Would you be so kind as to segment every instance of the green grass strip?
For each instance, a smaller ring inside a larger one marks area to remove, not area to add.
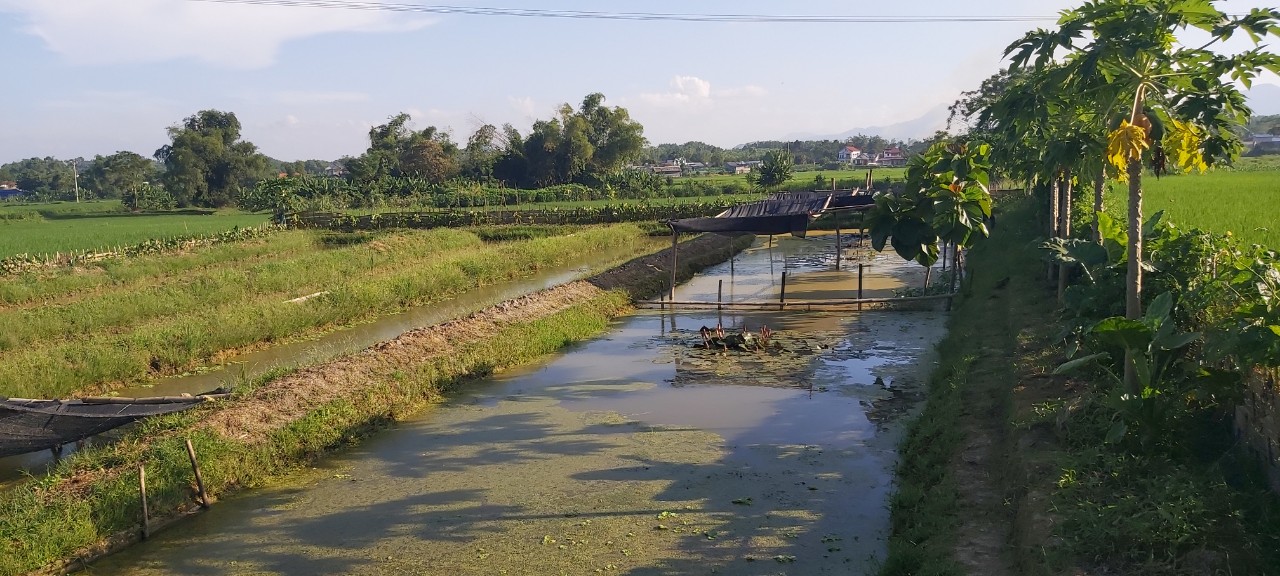
[[[961,491],[972,489],[955,476],[952,468],[974,427],[985,427],[997,443],[989,449],[1002,460],[1012,391],[1016,381],[1013,361],[1020,330],[1029,323],[1049,321],[1050,301],[1047,306],[1042,281],[1034,276],[1044,270],[1031,243],[1034,219],[1028,202],[1020,200],[1000,206],[1000,220],[1010,225],[996,227],[991,238],[969,254],[970,275],[948,321],[948,334],[939,345],[939,365],[930,380],[925,408],[920,416],[911,423],[901,448],[897,472],[898,490],[891,500],[891,533],[888,556],[880,572],[882,576],[964,575],[965,569],[954,559],[962,514],[990,512],[967,509]]]

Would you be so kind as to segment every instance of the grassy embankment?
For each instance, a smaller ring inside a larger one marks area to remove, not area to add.
[[[107,261],[83,268],[0,278],[0,395],[16,397],[59,397],[78,392],[107,390],[117,385],[190,370],[240,349],[313,335],[335,326],[369,320],[377,316],[453,297],[473,288],[515,278],[606,249],[634,255],[658,249],[662,245],[634,224],[579,229],[551,228],[558,236],[488,244],[472,232],[449,229],[349,235],[295,231],[278,234],[270,239],[210,247],[184,254]],[[324,291],[328,294],[297,304],[284,303],[289,299]],[[496,238],[506,233],[486,232]]]
[[[467,379],[537,359],[570,343],[596,336],[607,329],[611,319],[629,310],[629,299],[624,291],[587,288],[565,306],[474,331],[461,324],[460,336],[448,339],[445,349],[415,348],[399,355],[361,354],[350,360],[361,367],[356,378],[346,384],[340,395],[278,426],[254,440],[206,424],[248,402],[261,401],[254,393],[270,387],[275,380],[291,377],[285,372],[238,385],[231,400],[207,404],[186,413],[152,419],[128,433],[126,438],[109,446],[90,448],[61,462],[50,474],[0,493],[0,575],[19,574],[130,540],[140,521],[136,474],[139,466],[146,465],[150,508],[158,517],[170,516],[192,508],[193,484],[183,441],[191,438],[201,458],[204,483],[214,497],[257,485],[355,441],[391,421],[411,415]],[[748,240],[714,241],[720,248],[696,254],[682,254],[680,276],[687,279],[694,271],[722,260],[748,244]],[[642,284],[660,285],[648,277],[666,273],[641,265],[634,267],[622,290]]]
[[[1045,283],[1043,262],[1035,247],[1036,232],[1030,202],[1021,199],[1006,203],[994,236],[971,254],[970,266],[975,272],[950,320],[948,336],[940,346],[940,366],[932,379],[925,413],[913,423],[902,448],[898,492],[893,499],[893,531],[882,575],[992,573],[1059,574],[1116,570],[1131,574],[1280,573],[1280,500],[1268,494],[1253,461],[1233,446],[1223,422],[1208,422],[1184,435],[1186,450],[1180,454],[1132,452],[1102,443],[1112,422],[1078,415],[1092,412],[1084,402],[1102,383],[1049,375],[1064,358],[1051,289]]]
[[[224,232],[236,228],[248,228],[268,224],[269,215],[250,214],[233,210],[209,211],[177,211],[170,213],[128,214],[117,200],[78,203],[61,203],[0,206],[0,258],[21,254],[53,254],[59,252],[94,250],[137,244],[145,241]]]

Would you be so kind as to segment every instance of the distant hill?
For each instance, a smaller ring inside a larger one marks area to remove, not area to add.
[[[1252,88],[1243,92],[1248,100],[1248,104],[1253,110],[1254,115],[1275,115],[1280,114],[1280,85],[1268,84],[1254,84]]]
[[[916,118],[902,122],[888,125],[878,126],[856,127],[837,134],[816,135],[812,134],[791,134],[786,139],[797,140],[837,140],[842,141],[848,137],[860,135],[879,136],[888,140],[922,140],[931,136],[937,131],[945,128],[949,114],[948,105],[939,105]]]

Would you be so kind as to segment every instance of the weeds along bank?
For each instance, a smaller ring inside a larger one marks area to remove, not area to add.
[[[468,379],[535,360],[568,344],[597,336],[606,330],[611,319],[630,311],[630,296],[645,297],[663,286],[669,254],[664,251],[595,277],[517,299],[460,320],[411,332],[395,340],[331,362],[238,385],[231,399],[208,404],[188,412],[145,421],[120,442],[74,454],[49,474],[0,493],[0,574],[20,574],[43,568],[56,571],[136,538],[141,518],[137,469],[145,465],[152,515],[171,518],[194,508],[194,485],[184,442],[190,438],[199,454],[205,486],[215,497],[260,484],[360,438],[386,423],[411,415]],[[731,238],[707,235],[680,245],[680,277],[686,279],[699,269],[724,260],[750,243],[751,237]]]
[[[1258,461],[1232,432],[1232,416],[1246,389],[1240,377],[1253,364],[1268,358],[1270,312],[1240,296],[1280,278],[1269,255],[1218,236],[1150,222],[1149,257],[1153,269],[1145,292],[1147,317],[1133,324],[1114,319],[1122,310],[1123,244],[1115,234],[1099,249],[1073,245],[1085,269],[1077,272],[1061,308],[1047,280],[1033,200],[1020,198],[1004,202],[993,238],[971,254],[973,274],[953,315],[924,414],[912,427],[902,450],[899,492],[893,500],[893,534],[883,574],[954,574],[971,573],[1280,574],[1280,498],[1270,492]],[[1116,375],[1126,346],[1145,364],[1142,394],[1127,397]]]
[[[543,267],[561,264],[605,249],[640,254],[658,249],[662,243],[633,224],[599,227],[538,229],[552,236],[486,243],[474,232],[451,229],[350,234],[291,231],[267,239],[207,248],[188,253],[111,261],[49,273],[0,278],[0,394],[15,397],[59,397],[78,392],[110,390],[118,385],[191,370],[247,348],[304,337],[338,326],[453,297],[476,287],[528,275]],[[287,300],[318,293],[324,294],[296,304]]]

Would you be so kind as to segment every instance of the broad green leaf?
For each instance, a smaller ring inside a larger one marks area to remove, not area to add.
[[[1068,373],[1089,365],[1093,365],[1096,361],[1108,358],[1110,354],[1104,353],[1097,353],[1074,359],[1059,365],[1053,372],[1054,376]]]

